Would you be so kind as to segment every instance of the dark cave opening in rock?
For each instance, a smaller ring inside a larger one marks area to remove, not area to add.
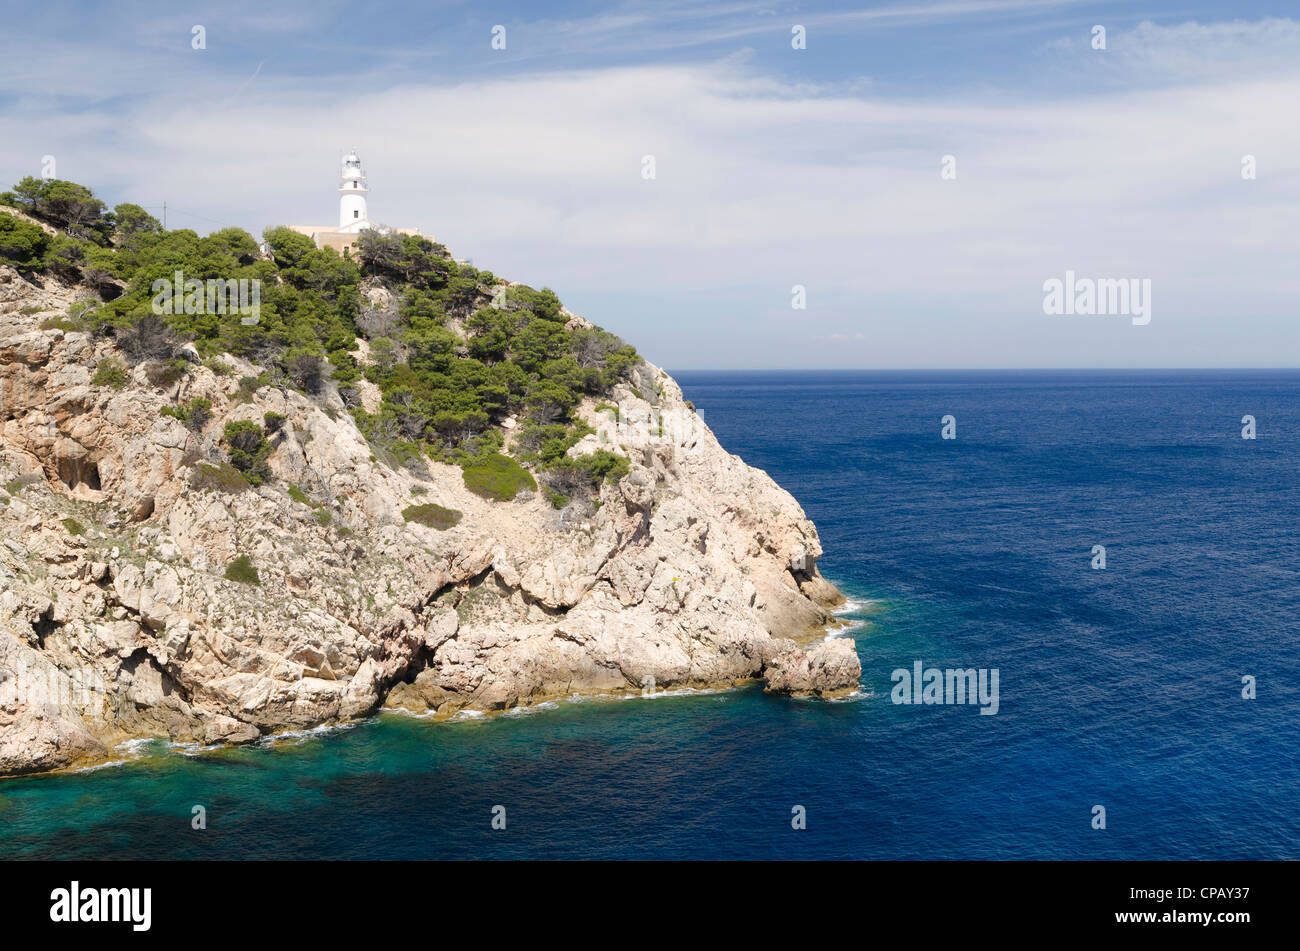
[[[52,605],[45,611],[32,623],[32,628],[37,640],[37,647],[43,649],[47,637],[61,627],[63,623],[54,619],[54,609]]]
[[[79,485],[83,485],[92,490],[99,491],[101,487],[100,475],[96,464],[88,459],[66,457],[59,460],[58,473],[60,480],[70,489],[76,489]]]

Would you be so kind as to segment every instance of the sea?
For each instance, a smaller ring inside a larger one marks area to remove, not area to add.
[[[679,372],[677,379],[727,450],[767,470],[817,523],[824,550],[819,569],[849,598],[834,635],[853,639],[864,670],[859,692],[838,702],[766,696],[757,685],[721,692],[557,701],[527,711],[438,722],[389,713],[341,728],[294,733],[238,749],[180,748],[162,740],[133,741],[109,765],[78,772],[0,781],[0,859],[1263,859],[1300,857],[1300,371]],[[944,670],[997,672],[997,703],[928,702],[900,674],[940,670],[930,701],[957,700]]]

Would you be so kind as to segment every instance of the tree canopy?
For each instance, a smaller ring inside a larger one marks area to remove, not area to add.
[[[349,254],[317,248],[310,238],[285,227],[266,228],[260,243],[241,228],[225,228],[202,237],[190,229],[167,230],[141,206],[123,202],[110,211],[88,188],[71,182],[26,178],[0,196],[0,201],[58,229],[54,236],[28,220],[0,211],[0,258],[26,274],[43,274],[68,284],[86,283],[100,298],[100,304],[79,319],[95,332],[115,337],[130,359],[169,360],[180,343],[190,341],[207,358],[230,352],[267,368],[268,378],[311,394],[336,385],[362,429],[377,447],[403,459],[428,455],[471,466],[495,459],[503,442],[502,420],[519,418],[517,448],[521,461],[552,471],[572,489],[575,467],[564,454],[587,430],[573,414],[582,397],[605,395],[641,361],[633,348],[608,332],[571,319],[553,290],[503,282],[493,274],[455,260],[444,246],[423,237],[364,230]],[[242,321],[220,307],[177,307],[158,313],[156,285],[173,282],[178,271],[185,282],[260,282],[257,321]],[[251,429],[227,434],[228,451],[254,480],[263,474]],[[576,467],[592,484],[623,471],[602,456]],[[355,384],[363,377],[378,387],[383,399],[374,415],[362,410]],[[388,307],[361,292],[385,292]]]

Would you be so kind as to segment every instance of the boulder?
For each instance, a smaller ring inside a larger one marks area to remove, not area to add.
[[[861,665],[852,640],[835,637],[807,650],[797,648],[777,655],[763,672],[767,691],[793,695],[828,697],[843,696],[857,689],[861,675]]]

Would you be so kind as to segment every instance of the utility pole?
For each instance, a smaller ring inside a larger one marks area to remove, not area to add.
[[[164,231],[167,230],[167,215],[166,211],[167,207],[165,199],[162,206],[163,214],[163,220],[162,222]]]

